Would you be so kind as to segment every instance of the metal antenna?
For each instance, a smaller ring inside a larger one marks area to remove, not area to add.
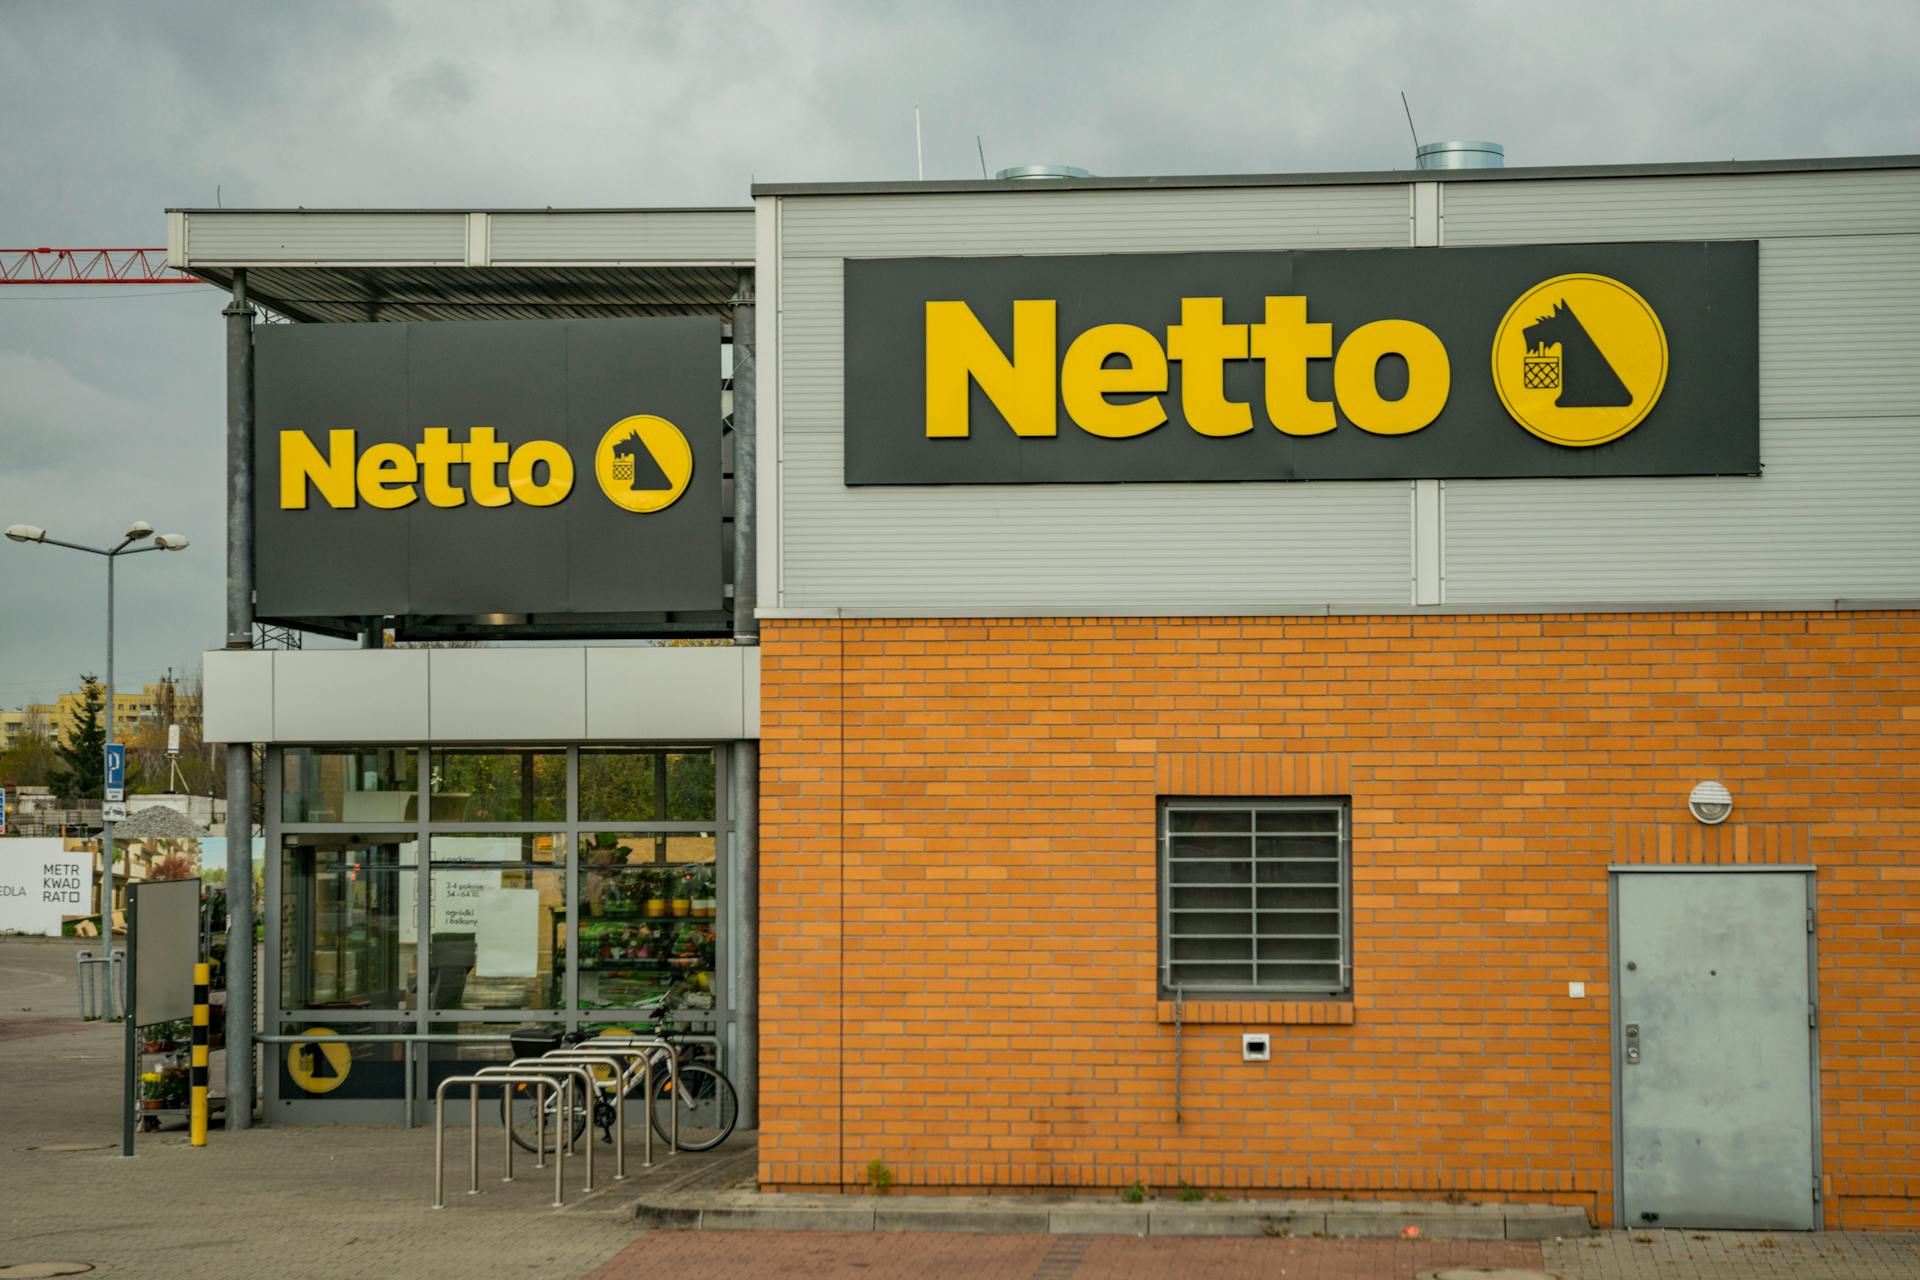
[[[1417,131],[1414,126],[1405,91],[1400,92],[1410,132],[1413,138],[1417,157],[1420,145],[1418,141]]]
[[[916,171],[918,180],[924,180],[924,154],[921,124],[921,110],[919,104],[915,102],[914,110],[916,149]]]
[[[983,179],[987,179],[989,175],[984,157],[984,150],[980,135],[976,133],[976,144],[979,155]]]

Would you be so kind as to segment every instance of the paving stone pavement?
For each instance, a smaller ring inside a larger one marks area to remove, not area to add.
[[[1641,1230],[1547,1243],[1543,1251],[1547,1268],[1581,1280],[1739,1280],[1744,1277],[1819,1280],[1913,1280],[1920,1275],[1920,1235],[1861,1233],[1787,1233],[1656,1231]]]
[[[839,1280],[908,1275],[920,1280],[1156,1280],[1177,1275],[1182,1280],[1282,1277],[1292,1280],[1411,1280],[1425,1271],[1452,1266],[1539,1268],[1538,1245],[1463,1241],[1150,1238],[1098,1236],[1001,1235],[915,1233],[729,1232],[650,1232],[593,1273],[589,1280],[634,1280],[661,1275],[698,1275],[703,1280],[750,1280],[786,1276]]]
[[[383,1128],[264,1128],[233,1135],[216,1129],[206,1149],[191,1149],[183,1131],[140,1135],[134,1160],[119,1156],[119,1026],[71,1024],[76,1016],[71,945],[0,939],[0,1016],[15,1032],[23,1022],[67,1021],[45,1034],[0,1036],[0,1075],[9,1097],[0,1114],[0,1265],[73,1260],[94,1264],[101,1276],[243,1278],[270,1276],[320,1280],[403,1276],[578,1278],[634,1240],[627,1189],[575,1200],[580,1175],[569,1168],[569,1208],[550,1211],[551,1183],[525,1175],[508,1187],[499,1183],[497,1147],[482,1146],[482,1196],[465,1197],[464,1142],[449,1141],[449,1208],[431,1210],[432,1144],[430,1131]],[[90,1144],[90,1151],[33,1150],[50,1144]]]

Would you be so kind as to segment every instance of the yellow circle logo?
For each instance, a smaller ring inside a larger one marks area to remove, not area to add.
[[[687,438],[673,423],[657,416],[635,415],[618,421],[604,433],[595,454],[595,475],[606,497],[625,510],[637,513],[657,512],[671,506],[684,493],[693,473],[693,455]]]
[[[344,1083],[351,1068],[351,1051],[346,1044],[335,1041],[312,1040],[288,1045],[286,1062],[288,1073],[294,1083],[306,1093],[321,1094],[332,1092]],[[314,1037],[332,1037],[335,1033],[330,1029],[312,1026],[303,1034]]]
[[[1647,300],[1621,281],[1594,274],[1569,274],[1548,279],[1528,290],[1509,309],[1496,332],[1492,355],[1493,383],[1506,409],[1523,428],[1545,441],[1568,447],[1588,447],[1618,439],[1639,424],[1658,401],[1668,373],[1668,349],[1663,327]]]

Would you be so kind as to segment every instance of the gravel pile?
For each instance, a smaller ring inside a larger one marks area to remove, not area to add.
[[[196,822],[184,813],[163,805],[154,805],[135,812],[126,820],[115,824],[115,838],[197,838],[204,834]]]

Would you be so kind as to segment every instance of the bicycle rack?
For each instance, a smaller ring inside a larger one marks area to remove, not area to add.
[[[106,956],[97,955],[91,950],[76,951],[76,976],[81,1017],[88,1020],[114,1018],[124,1011],[124,993],[126,952],[124,947],[110,947]],[[104,975],[97,972],[102,965],[107,969]]]
[[[614,1142],[616,1149],[616,1180],[625,1180],[624,1137],[626,1124],[624,1104],[625,1100],[624,1072],[617,1056],[594,1054],[568,1049],[553,1050],[538,1059],[522,1059],[508,1065],[517,1067],[528,1062],[553,1062],[606,1067],[611,1073],[615,1115]],[[597,1081],[594,1090],[588,1094],[588,1119],[587,1138],[590,1148],[593,1140],[594,1105],[597,1099]],[[644,1166],[652,1167],[650,1124],[644,1136]],[[651,1070],[645,1073],[646,1098],[651,1096]]]
[[[657,1049],[665,1052],[670,1081],[676,1098],[681,1096],[679,1072],[680,1060],[679,1046],[659,1036],[635,1036],[597,1037],[571,1047],[574,1051],[591,1051],[597,1053],[617,1052],[641,1057],[647,1074],[645,1104],[649,1109],[652,1105],[652,1053]],[[678,1107],[669,1106],[669,1146],[674,1155],[680,1152],[678,1137]],[[650,1155],[651,1117],[646,1141]]]
[[[496,1070],[492,1073],[450,1077],[440,1082],[435,1095],[435,1162],[434,1210],[444,1208],[444,1128],[446,1093],[451,1086],[464,1084],[469,1088],[470,1134],[469,1170],[470,1178],[469,1195],[479,1194],[479,1093],[482,1086],[499,1084],[504,1098],[509,1084],[524,1084],[559,1095],[563,1083],[550,1074],[524,1073],[516,1077]],[[564,1199],[565,1143],[557,1135],[553,1208],[563,1207]],[[512,1181],[512,1138],[510,1126],[503,1123],[505,1142],[506,1181]],[[544,1160],[544,1097],[537,1112],[536,1147]],[[570,1126],[570,1109],[563,1112],[563,1120]],[[565,1082],[570,1100],[571,1082]]]
[[[582,1086],[580,1097],[585,1114],[584,1131],[587,1137],[585,1161],[585,1192],[590,1193],[594,1190],[594,1146],[592,1131],[593,1105],[597,1093],[593,1073],[587,1065],[552,1061],[544,1057],[516,1059],[503,1067],[482,1068],[476,1073],[483,1076],[498,1073],[544,1073],[556,1075],[564,1073],[567,1087],[563,1106],[556,1111],[564,1127],[556,1139],[556,1147],[573,1147],[575,1142],[572,1121],[573,1082],[580,1081]],[[503,1106],[502,1124],[510,1130],[507,1107]],[[544,1141],[537,1139],[536,1148],[544,1156]]]

